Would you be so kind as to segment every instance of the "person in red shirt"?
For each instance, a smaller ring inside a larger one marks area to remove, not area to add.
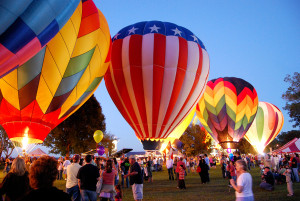
[[[179,185],[179,189],[186,189],[185,182],[184,177],[185,179],[185,171],[182,164],[181,166],[180,164],[179,171],[179,183],[178,181]]]
[[[179,174],[181,164],[185,172],[186,167],[183,161],[183,159],[181,156],[179,160],[177,163],[176,172],[175,170],[176,174],[177,182],[177,185],[178,183],[177,188],[179,188]]]

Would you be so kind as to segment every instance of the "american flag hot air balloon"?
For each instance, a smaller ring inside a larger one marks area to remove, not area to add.
[[[117,108],[133,129],[137,137],[141,140],[144,145],[144,149],[148,150],[159,149],[156,145],[157,140],[164,139],[183,121],[196,105],[202,94],[208,78],[209,70],[209,58],[203,43],[192,32],[185,28],[172,23],[157,21],[149,21],[134,24],[126,27],[119,31],[113,38],[111,60],[111,64],[105,76],[105,83],[108,91]]]

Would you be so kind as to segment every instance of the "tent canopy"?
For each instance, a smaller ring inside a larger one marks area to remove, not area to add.
[[[48,155],[46,153],[39,148],[38,148],[34,150],[29,153],[28,156],[35,157],[46,155]]]
[[[300,139],[296,138],[294,138],[294,139],[290,141],[281,147],[273,151],[273,152],[278,153],[289,153],[300,152]]]

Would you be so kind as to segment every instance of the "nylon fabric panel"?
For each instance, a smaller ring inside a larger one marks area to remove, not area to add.
[[[124,81],[124,77],[119,77],[118,74],[123,72],[120,72],[122,71],[116,69],[114,73],[114,68],[113,70],[112,65],[114,60],[113,58],[121,58],[116,56],[117,57],[112,57],[112,62],[111,66],[108,70],[105,76],[105,82],[106,88],[110,91],[110,95],[115,105],[117,105],[120,112],[124,118],[128,123],[131,127],[133,127],[136,132],[136,134],[140,139],[141,137],[140,133],[141,133],[140,129],[135,125],[136,118],[133,112],[133,109],[129,99],[127,89],[123,88],[120,92],[117,87],[118,87],[117,82],[114,76],[118,76],[118,80],[119,82],[122,78]],[[116,54],[116,50],[120,50],[119,51],[121,55],[121,48],[113,48],[112,54]],[[121,44],[122,46],[122,40],[119,40],[112,44],[114,45]],[[125,98],[124,93],[126,93],[126,97]]]
[[[177,69],[175,77],[174,84],[172,89],[172,93],[168,107],[163,124],[164,125],[166,125],[169,120],[174,108],[179,96],[183,83],[185,76],[187,66],[188,54],[188,45],[186,40],[182,38],[178,38],[179,45],[179,49],[178,60]],[[165,132],[164,136],[166,134]]]
[[[135,115],[137,119],[136,125],[140,127],[141,132],[141,136],[144,138],[145,131],[143,125],[141,117],[139,113],[138,105],[133,89],[131,73],[131,67],[129,55],[130,49],[130,40],[131,36],[129,36],[123,39],[122,54],[122,68],[124,75],[124,79],[125,83],[129,96],[130,101],[132,105],[134,112]]]
[[[113,100],[115,101],[120,100],[122,104],[116,104],[120,107],[122,106],[125,110],[119,109],[124,118],[129,117],[126,119],[130,119],[129,124],[136,128],[135,131],[138,137],[142,139],[142,133],[141,129],[137,124],[138,121],[131,101],[129,96],[128,87],[126,87],[124,74],[122,69],[123,63],[122,55],[123,49],[123,40],[117,40],[111,45],[113,45],[112,50],[112,55],[115,55],[112,57],[111,64],[110,75],[111,75],[113,86],[114,84],[114,89],[116,90],[117,96],[112,96]]]
[[[43,48],[39,53],[26,63],[18,68],[16,71],[18,73],[18,77],[22,77],[22,79],[17,79],[18,87],[17,89],[21,89],[22,88],[38,75],[41,73],[42,66],[43,64],[43,60],[45,52],[45,48]],[[9,73],[12,74],[14,73]],[[7,75],[6,77],[8,77]]]
[[[152,138],[153,134],[152,132],[156,129],[154,127],[154,130],[152,126],[153,114],[152,110],[153,106],[153,95],[154,91],[153,84],[153,73],[154,69],[153,65],[154,43],[154,38],[155,34],[147,34],[143,36],[142,41],[142,73],[143,79],[142,77],[144,89],[145,104],[147,120],[148,134],[147,132],[146,138]]]
[[[188,50],[189,54],[188,55],[187,72],[190,72],[189,67],[193,65],[196,71],[196,72],[194,76],[194,81],[191,89],[187,99],[185,101],[179,112],[176,116],[171,125],[169,128],[173,130],[187,115],[191,109],[195,107],[198,102],[199,101],[204,89],[204,87],[207,81],[209,72],[209,65],[203,66],[203,54],[202,50],[199,45],[189,41],[188,44]]]
[[[9,103],[14,107],[17,109],[20,109],[20,105],[18,99],[19,101],[18,91],[10,85],[6,83],[2,78],[0,81],[1,91],[3,95],[7,101]]]
[[[47,26],[49,24],[55,19],[55,15],[52,9],[48,3],[48,1],[35,1],[34,3],[30,4],[30,5],[22,15],[20,16],[23,21],[27,24],[36,35],[39,35]]]
[[[161,106],[161,102],[164,100],[162,96],[163,92],[163,88],[165,73],[165,69],[167,65],[167,55],[168,53],[166,49],[167,47],[167,40],[166,36],[158,34],[154,34],[154,41],[153,62],[154,60],[153,69],[153,80],[155,77],[155,82],[153,82],[153,104],[152,125],[152,137],[156,138],[158,136],[159,128],[158,130],[160,120],[159,119],[160,110]]]
[[[9,0],[11,1],[1,2],[0,9],[0,25],[1,23],[0,30],[0,34],[2,34],[6,29],[8,27],[16,20],[18,16],[22,14],[28,7],[32,2],[34,0],[28,0],[18,1],[18,3],[16,3],[16,1]]]
[[[177,69],[179,54],[179,41],[178,37],[177,37],[170,36],[166,37],[166,49],[164,75],[162,87],[161,98],[159,112],[157,124],[157,128],[155,138],[159,138],[164,132],[164,128],[167,126],[163,124],[165,119],[168,106],[170,102],[173,87],[174,87]]]
[[[140,116],[142,122],[143,123],[139,125],[144,129],[144,134],[143,132],[144,138],[145,138],[149,137],[147,121],[144,92],[143,78],[142,61],[142,36],[140,35],[134,35],[130,37],[129,48],[129,52],[130,72],[131,80],[133,88],[134,95],[138,107],[138,111],[137,116]]]

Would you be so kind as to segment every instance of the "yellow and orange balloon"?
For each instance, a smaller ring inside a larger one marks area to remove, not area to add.
[[[20,67],[0,79],[0,123],[6,131],[10,140],[21,143],[24,137],[28,138],[28,143],[42,143],[49,132],[69,116],[75,112],[81,105],[85,103],[94,92],[100,83],[108,67],[110,60],[109,50],[110,50],[111,41],[108,24],[104,16],[97,8],[92,0],[88,0],[80,3],[71,17],[65,25],[58,33],[42,50]]]

